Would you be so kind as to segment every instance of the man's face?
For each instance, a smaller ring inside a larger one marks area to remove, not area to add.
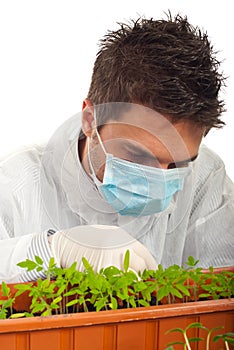
[[[160,114],[150,109],[143,106],[133,104],[126,112],[121,114],[121,118],[114,120],[109,119],[107,123],[99,128],[99,133],[106,152],[112,154],[116,157],[127,160],[131,162],[159,168],[167,169],[187,166],[190,161],[196,158],[204,131],[204,129],[188,121],[181,121],[175,124],[171,123],[169,118],[165,118]],[[96,174],[100,181],[102,181],[105,169],[105,154],[96,135],[96,129],[94,129],[91,136],[90,147],[91,160]]]

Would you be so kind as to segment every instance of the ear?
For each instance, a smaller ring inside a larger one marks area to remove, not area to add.
[[[92,103],[88,98],[84,100],[82,106],[82,130],[87,137],[91,137],[92,132],[95,127],[94,112],[94,108]]]

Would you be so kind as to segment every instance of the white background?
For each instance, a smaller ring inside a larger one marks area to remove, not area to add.
[[[164,12],[170,9],[174,16],[178,12],[182,15],[187,15],[190,22],[206,30],[216,50],[220,51],[218,57],[223,62],[222,69],[229,78],[223,96],[226,101],[227,112],[222,116],[227,125],[222,130],[214,130],[205,138],[204,142],[219,154],[225,162],[228,174],[234,181],[233,146],[234,129],[233,106],[231,98],[233,94],[234,65],[233,52],[233,14],[231,1],[179,0],[144,1],[140,0],[129,1],[125,0],[110,1],[104,0],[97,1],[45,0],[0,0],[0,158],[21,146],[49,139],[57,128],[67,119],[81,110],[82,101],[87,96],[95,56],[98,50],[98,40],[104,36],[108,28],[112,30],[117,28],[116,22],[127,21],[131,18],[135,19],[141,16],[157,18],[165,17]]]

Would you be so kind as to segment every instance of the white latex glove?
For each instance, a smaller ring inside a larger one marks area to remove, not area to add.
[[[123,262],[126,251],[129,250],[130,254],[130,263],[129,268],[135,272],[142,271],[145,269],[156,269],[157,265],[155,260],[145,246],[131,236],[124,230],[121,228],[116,226],[98,225],[87,225],[83,226],[79,226],[66,230],[56,232],[52,237],[51,244],[52,255],[54,256],[58,264],[63,268],[71,266],[75,261],[77,264],[77,270],[84,271],[82,260],[84,256],[96,272],[103,268],[110,266],[115,266],[120,269],[123,269]]]

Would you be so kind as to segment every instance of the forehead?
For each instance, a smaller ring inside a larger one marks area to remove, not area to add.
[[[131,104],[131,106],[121,113],[120,117],[116,118],[110,118],[101,129],[102,137],[104,141],[119,140],[118,144],[121,146],[121,140],[125,142],[128,140],[133,141],[147,149],[158,157],[164,158],[166,162],[177,160],[178,161],[194,157],[197,154],[204,130],[200,127],[195,125],[191,122],[183,120],[177,123],[172,123],[169,117],[166,117],[159,113],[141,105]]]

